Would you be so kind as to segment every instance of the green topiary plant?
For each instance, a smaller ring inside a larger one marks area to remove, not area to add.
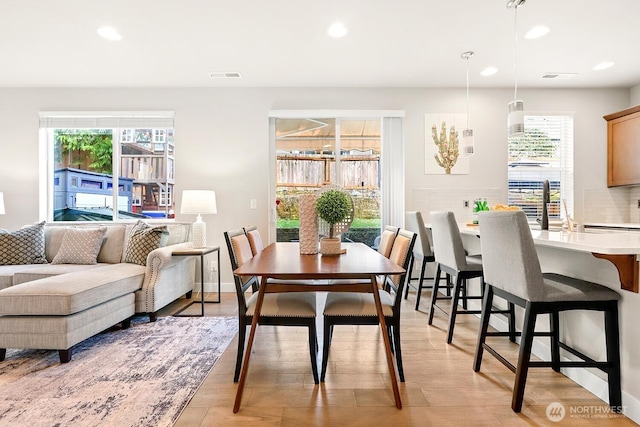
[[[339,190],[327,190],[321,194],[316,203],[316,209],[318,216],[330,225],[329,234],[329,238],[334,238],[335,225],[345,219],[350,215],[352,207],[351,201],[347,194]]]

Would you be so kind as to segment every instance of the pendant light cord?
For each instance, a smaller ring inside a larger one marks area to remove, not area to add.
[[[518,41],[517,24],[517,14],[518,6],[514,6],[514,32],[515,36],[514,49],[514,64],[515,80],[514,97],[514,101],[517,100],[518,77],[517,64]]]
[[[469,58],[466,58],[467,65],[466,70],[466,105],[467,115],[466,119],[467,123],[466,129],[469,129]]]

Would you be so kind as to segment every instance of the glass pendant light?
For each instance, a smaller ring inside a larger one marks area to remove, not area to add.
[[[517,9],[525,3],[525,0],[509,0],[507,3],[507,9],[514,9],[514,23],[515,33],[514,56],[514,64],[515,80],[514,97],[513,101],[509,102],[508,107],[508,137],[516,137],[524,135],[524,105],[522,100],[517,99],[517,88],[518,84],[517,69],[517,42],[518,38],[517,27]]]
[[[461,54],[461,58],[465,60],[467,65],[466,66],[466,127],[463,131],[462,144],[462,154],[466,156],[474,155],[474,140],[473,129],[470,128],[469,123],[469,59],[474,55],[474,51],[468,51]]]

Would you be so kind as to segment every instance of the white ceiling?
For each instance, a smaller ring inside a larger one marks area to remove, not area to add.
[[[471,87],[513,87],[515,79],[514,64],[514,11],[506,8],[506,0],[90,0],[0,0],[0,86],[7,87],[465,87],[466,62],[459,57],[463,51],[476,51],[469,64]],[[518,87],[630,87],[640,83],[640,0],[529,0],[518,11]],[[110,43],[96,35],[96,28],[107,24],[117,28],[124,40]],[[547,25],[552,31],[540,40],[525,40],[522,35],[534,25]],[[348,36],[332,40],[325,31],[336,19],[348,26]],[[242,80],[210,80],[208,72],[241,72]],[[539,76],[549,72],[578,73],[572,80],[542,80]],[[603,61],[614,61],[614,68],[594,72],[591,67]],[[500,71],[492,77],[482,77],[478,73],[487,66],[496,66]]]

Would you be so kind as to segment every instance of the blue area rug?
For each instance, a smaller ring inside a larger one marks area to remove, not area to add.
[[[195,393],[237,332],[237,317],[162,317],[153,323],[148,323],[148,317],[135,318],[130,329],[106,331],[75,346],[71,362],[64,364],[59,363],[58,351],[28,350],[8,350],[6,360],[0,363],[0,426],[118,426],[171,426]]]

